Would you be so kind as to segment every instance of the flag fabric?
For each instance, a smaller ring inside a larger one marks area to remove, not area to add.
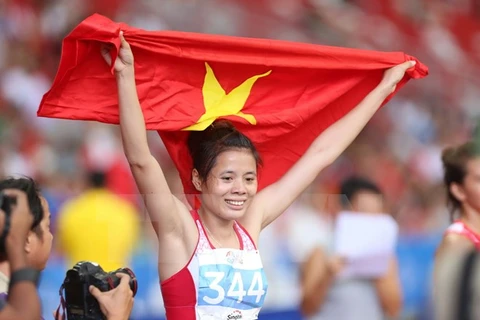
[[[168,31],[147,31],[134,28],[123,23],[116,23],[96,13],[82,22],[64,39],[60,64],[52,88],[43,96],[37,116],[66,119],[89,120],[112,124],[119,124],[117,89],[112,66],[107,66],[100,53],[101,43],[113,44],[112,57],[116,56],[120,46],[119,34],[122,30],[134,53],[137,91],[148,130],[157,130],[179,172],[186,194],[197,193],[191,182],[192,162],[185,142],[190,130],[203,130],[217,118],[228,119],[254,142],[260,152],[264,165],[259,171],[259,189],[276,181],[291,167],[320,133],[355,107],[380,81],[385,70],[408,60],[416,60],[416,65],[406,75],[386,102],[411,78],[418,79],[428,75],[428,68],[415,58],[400,52],[380,52],[273,40],[246,38]]]

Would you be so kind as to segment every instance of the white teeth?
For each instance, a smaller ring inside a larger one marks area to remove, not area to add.
[[[226,200],[227,203],[237,206],[240,206],[244,204],[246,202],[244,201],[238,201]]]

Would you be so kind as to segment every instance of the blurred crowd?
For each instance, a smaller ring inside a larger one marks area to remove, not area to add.
[[[402,51],[416,57],[430,68],[430,77],[402,89],[399,95],[377,114],[368,126],[343,156],[321,175],[309,192],[326,194],[338,192],[338,183],[342,178],[355,173],[370,177],[384,189],[390,211],[399,223],[401,235],[440,233],[449,221],[442,184],[441,150],[446,146],[466,141],[475,129],[480,111],[476,104],[480,97],[478,72],[480,67],[480,5],[474,0],[200,0],[0,0],[0,175],[22,174],[34,177],[40,184],[51,208],[53,233],[60,208],[65,201],[81,193],[88,186],[87,171],[105,171],[107,188],[140,208],[135,186],[124,158],[117,127],[93,123],[36,118],[36,112],[40,101],[54,78],[60,58],[62,40],[84,17],[96,12],[140,28],[151,30],[163,29],[266,38],[386,51]],[[177,174],[157,134],[153,132],[149,139],[155,155],[165,168],[174,192],[181,192]]]

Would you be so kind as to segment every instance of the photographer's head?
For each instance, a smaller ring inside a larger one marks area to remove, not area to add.
[[[25,243],[25,249],[29,265],[34,268],[40,270],[45,268],[51,250],[53,237],[50,231],[50,215],[48,203],[45,198],[40,195],[40,192],[34,180],[30,178],[23,177],[21,178],[7,178],[0,181],[0,191],[7,189],[15,189],[20,190],[26,193],[29,207],[34,218],[32,226]],[[2,261],[6,259],[6,257],[0,257]]]

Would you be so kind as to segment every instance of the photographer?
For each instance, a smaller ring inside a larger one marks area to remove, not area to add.
[[[27,206],[31,215],[33,220],[30,226],[29,231],[24,239],[23,251],[25,252],[28,266],[40,271],[44,269],[47,263],[51,251],[52,245],[53,237],[50,231],[50,212],[48,204],[45,198],[41,197],[37,185],[32,179],[24,178],[7,178],[0,181],[0,191],[7,189],[13,189],[25,192],[27,201]],[[8,261],[5,261],[0,264],[0,273],[1,277],[0,286],[0,293],[8,293],[8,283],[10,276],[10,267]]]
[[[30,178],[8,178],[0,181],[0,192],[15,192],[22,195],[21,200],[13,210],[10,231],[7,237],[7,252],[8,260],[0,258],[0,271],[6,279],[10,279],[8,289],[4,296],[8,293],[8,302],[15,299],[13,287],[24,283],[15,284],[15,270],[27,266],[32,270],[36,270],[36,273],[44,269],[50,253],[53,237],[50,231],[50,213],[47,201],[40,193],[35,181]],[[129,275],[120,274],[120,284],[116,288],[106,292],[102,292],[94,287],[90,287],[90,292],[99,303],[102,313],[110,320],[128,319],[133,305],[133,294],[129,286]],[[15,211],[21,210],[24,206],[22,214],[24,220],[28,218],[28,223],[24,223],[24,229],[19,232],[14,229],[14,223]],[[9,250],[9,240],[12,236],[15,241],[15,250]],[[19,257],[13,260],[12,254],[21,255],[23,265],[17,266]],[[34,306],[35,304],[26,303],[25,296],[22,292],[22,305]],[[15,319],[33,319],[26,315],[11,317]],[[34,319],[40,319],[40,305]],[[21,311],[25,313],[30,312],[33,308],[28,307]],[[1,316],[3,311],[0,315],[0,320],[10,318]],[[6,215],[2,214],[2,224]],[[38,300],[36,292],[34,297]],[[36,286],[30,284],[32,288]]]

